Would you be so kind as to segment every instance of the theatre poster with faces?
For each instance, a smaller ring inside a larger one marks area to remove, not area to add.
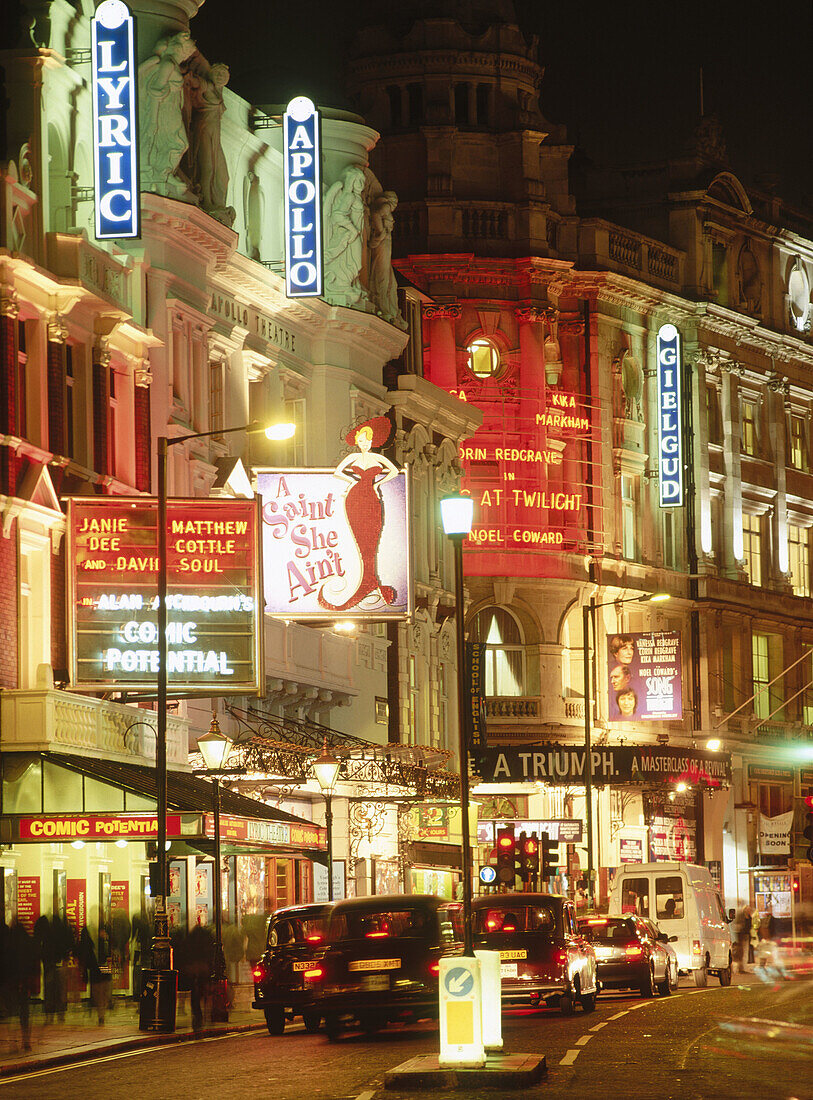
[[[608,675],[608,718],[610,722],[655,721],[682,718],[682,693],[681,638],[680,631],[665,632],[610,634],[607,639]]]

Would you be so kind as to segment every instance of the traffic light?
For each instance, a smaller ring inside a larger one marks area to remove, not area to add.
[[[514,826],[497,829],[497,879],[501,884],[510,884],[513,888],[516,872],[516,846]]]
[[[517,848],[517,872],[523,881],[527,881],[529,868],[528,869],[527,834],[523,830],[519,835],[519,840]]]
[[[791,880],[792,892],[794,900],[798,900],[799,896],[800,888],[800,880],[797,875],[793,875]]]
[[[531,834],[526,840],[525,847],[528,871],[532,874],[538,873],[539,865],[539,841],[535,834]]]
[[[803,835],[807,842],[808,846],[805,854],[807,859],[813,862],[813,796],[806,796],[804,800],[807,810],[805,825],[803,829]]]
[[[547,832],[542,832],[540,836],[541,866],[541,874],[543,878],[547,878],[558,873],[558,844],[552,841]]]

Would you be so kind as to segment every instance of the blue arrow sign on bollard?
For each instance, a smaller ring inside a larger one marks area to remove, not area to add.
[[[470,970],[462,967],[455,967],[446,973],[445,982],[446,990],[450,995],[458,997],[464,997],[471,993],[474,983],[474,977]]]

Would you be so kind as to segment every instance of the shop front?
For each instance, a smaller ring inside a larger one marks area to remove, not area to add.
[[[0,817],[0,863],[2,918],[8,924],[15,920],[40,936],[57,927],[69,929],[69,939],[77,943],[85,932],[91,938],[99,965],[110,968],[114,993],[133,993],[150,947],[152,906],[149,871],[156,857],[157,819],[154,792],[154,769],[141,765],[79,758],[55,753],[2,755],[2,813]],[[223,812],[222,879],[225,922],[245,926],[245,935],[254,934],[276,906],[313,897],[314,864],[325,864],[325,829],[225,789],[221,794]],[[168,772],[169,914],[171,933],[177,938],[197,924],[213,924],[215,903],[214,820],[210,812],[212,786],[187,772]],[[77,973],[72,973],[69,986],[82,993]]]

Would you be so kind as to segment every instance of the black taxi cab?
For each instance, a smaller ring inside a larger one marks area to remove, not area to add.
[[[472,902],[473,936],[475,947],[499,952],[501,963],[501,989],[503,1004],[521,1003],[557,1005],[565,1016],[572,1014],[577,1000],[585,1012],[593,1011],[598,990],[596,956],[592,946],[578,930],[572,904],[566,896],[530,893],[508,893],[482,896]]]
[[[269,1032],[273,1035],[282,1035],[287,1021],[301,1015],[307,1031],[318,1031],[321,1021],[321,1011],[317,1004],[318,992],[323,972],[319,960],[325,949],[328,920],[332,904],[308,904],[278,909],[269,919],[265,953],[253,969],[254,991],[253,1007],[263,1011]]]
[[[335,1041],[346,1026],[357,1024],[369,1034],[390,1022],[437,1018],[439,1005],[438,981],[441,957],[463,953],[462,905],[430,895],[388,895],[350,899],[335,903],[328,926],[327,947],[321,959],[324,972],[320,1005],[328,1038]]]

